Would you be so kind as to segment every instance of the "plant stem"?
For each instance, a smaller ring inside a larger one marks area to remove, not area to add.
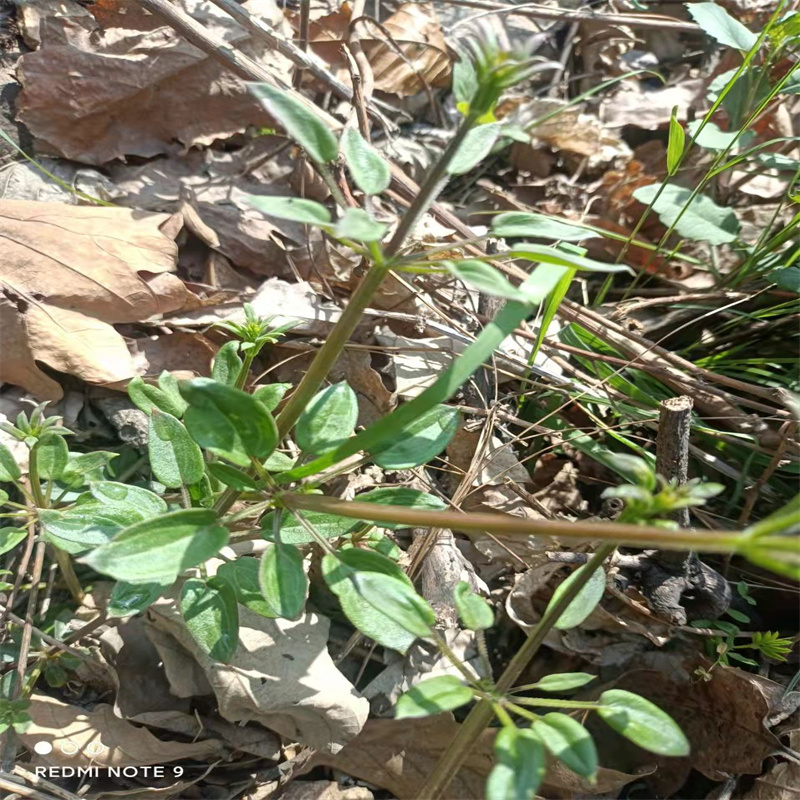
[[[457,734],[439,760],[417,795],[418,800],[437,800],[441,797],[469,754],[474,743],[491,720],[494,713],[492,701],[482,699],[471,711]],[[538,651],[550,630],[566,608],[577,595],[595,571],[615,548],[614,544],[604,544],[598,549],[575,580],[556,604],[549,608],[507,667],[496,686],[498,692],[508,691]]]
[[[643,525],[631,525],[608,521],[580,523],[551,520],[525,519],[507,514],[487,512],[430,511],[397,506],[343,500],[319,495],[285,492],[280,494],[281,501],[288,508],[323,512],[377,523],[392,522],[414,527],[445,528],[468,533],[483,533],[487,531],[509,535],[528,536],[535,535],[561,538],[596,539],[636,546],[681,550],[693,547],[708,552],[736,552],[741,533],[734,531],[693,531],[675,530]]]

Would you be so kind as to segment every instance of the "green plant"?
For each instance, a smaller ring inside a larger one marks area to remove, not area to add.
[[[227,662],[237,649],[239,604],[264,617],[297,618],[303,613],[309,590],[305,556],[309,546],[320,549],[322,578],[356,628],[380,644],[405,653],[417,637],[431,640],[453,664],[463,679],[443,678],[416,687],[397,704],[400,716],[434,712],[478,701],[463,734],[472,735],[496,716],[502,729],[497,738],[498,765],[488,784],[490,798],[532,796],[543,774],[545,749],[579,774],[592,778],[597,766],[591,737],[567,711],[594,711],[611,727],[654,753],[684,756],[688,744],[671,718],[644,699],[615,689],[587,702],[520,696],[523,691],[561,692],[578,686],[583,676],[551,676],[532,688],[513,685],[552,627],[577,626],[600,600],[605,584],[602,564],[617,544],[741,554],[790,575],[799,575],[797,541],[782,534],[798,521],[797,504],[745,531],[685,532],[661,519],[677,507],[700,504],[718,488],[696,482],[681,487],[658,483],[647,461],[605,453],[602,457],[633,482],[608,492],[627,502],[621,521],[594,524],[591,538],[603,542],[588,561],[560,586],[542,620],[498,681],[475,680],[435,629],[435,614],[393,557],[393,544],[370,529],[418,525],[586,539],[586,530],[570,524],[452,511],[434,494],[399,486],[378,487],[347,503],[321,493],[328,473],[356,454],[390,471],[422,465],[442,452],[456,431],[458,412],[446,403],[540,304],[551,318],[574,274],[628,270],[589,259],[572,245],[515,244],[506,254],[491,257],[470,252],[466,241],[446,245],[463,258],[441,258],[442,248],[406,253],[407,236],[437,197],[448,177],[469,170],[490,151],[504,127],[489,117],[503,91],[542,65],[501,51],[491,38],[475,42],[472,64],[462,76],[463,123],[387,242],[387,226],[366,209],[349,207],[331,171],[342,150],[353,181],[366,197],[385,191],[392,171],[360,134],[348,130],[339,142],[321,120],[290,95],[267,85],[253,88],[288,134],[299,143],[329,185],[337,208],[301,198],[257,197],[250,202],[266,214],[317,227],[361,256],[367,267],[361,283],[299,384],[250,385],[252,362],[262,347],[277,340],[289,327],[273,328],[246,306],[244,322],[220,325],[235,338],[219,349],[211,377],[179,382],[166,372],[152,385],[138,379],[129,384],[130,399],[149,417],[148,469],[125,482],[109,480],[106,470],[115,453],[71,453],[58,417],[45,418],[43,406],[4,429],[30,448],[28,486],[10,452],[0,445],[0,480],[15,486],[22,504],[3,498],[10,518],[21,524],[4,537],[15,548],[25,536],[22,523],[36,523],[76,600],[83,595],[74,562],[116,580],[109,604],[110,616],[138,614],[165,593],[175,589],[184,622],[199,646],[212,658]],[[347,384],[324,385],[327,377],[384,278],[392,272],[413,274],[421,271],[453,275],[471,287],[505,299],[505,306],[425,392],[356,434],[356,396]],[[246,525],[257,528],[267,544],[263,557],[230,560],[220,552]],[[480,633],[491,624],[491,608],[462,586],[454,599],[465,625]],[[543,221],[533,215],[500,215],[492,232],[517,239],[541,235]],[[431,798],[441,791],[448,767],[466,753],[461,740],[433,776]],[[279,449],[289,437],[301,452],[298,459]],[[563,709],[541,715],[529,708]],[[570,238],[566,224],[554,238]]]

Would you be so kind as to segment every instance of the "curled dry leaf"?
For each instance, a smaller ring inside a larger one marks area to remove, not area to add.
[[[176,267],[177,249],[173,240],[178,230],[168,215],[143,213],[121,208],[102,208],[22,201],[0,201],[0,215],[4,230],[4,252],[0,264],[0,324],[5,353],[0,366],[0,380],[21,386],[39,398],[53,400],[62,397],[61,387],[37,366],[36,360],[55,370],[71,374],[93,384],[106,385],[129,379],[135,374],[133,363],[122,336],[113,329],[112,323],[135,322],[180,308],[189,295],[182,281],[168,273]]]
[[[54,746],[50,754],[37,756],[50,766],[141,766],[162,764],[185,759],[205,760],[216,756],[221,752],[222,744],[218,739],[191,743],[162,741],[146,730],[116,717],[110,705],[100,704],[90,711],[41,694],[33,694],[28,712],[34,722],[20,737],[27,748],[32,749],[37,742],[45,742]],[[77,749],[60,747],[68,742],[73,743]]]
[[[18,73],[24,88],[18,99],[19,118],[44,147],[74,160],[97,165],[127,155],[149,156],[176,151],[176,141],[188,147],[243,131],[248,124],[267,125],[272,122],[258,102],[247,93],[242,81],[154,17],[135,13],[108,16],[113,27],[104,27],[87,17],[46,17],[39,22],[40,49],[22,56]],[[264,50],[250,45],[244,31],[222,12],[196,0],[183,0],[179,5],[202,22],[213,21],[215,32],[257,58]],[[269,20],[280,24],[281,14],[272,0],[258,0],[247,5]],[[285,79],[291,66],[274,51],[263,62]]]
[[[440,756],[461,728],[450,713],[424,718],[396,720],[388,719],[370,719],[357,739],[335,755],[317,752],[297,770],[301,775],[319,766],[329,766],[389,791],[401,800],[415,798]],[[538,792],[538,796],[568,799],[602,794],[619,790],[638,776],[600,767],[596,784],[590,784],[555,761],[550,761],[545,780]],[[494,730],[485,730],[448,788],[448,796],[462,800],[478,800],[484,797],[485,780],[494,765],[493,748]]]
[[[383,31],[373,23],[361,21],[357,29],[364,51],[372,69],[376,89],[383,92],[404,96],[416,94],[427,87],[438,88],[449,85],[451,69],[451,61],[443,31],[432,3],[402,3],[382,24]],[[350,8],[346,3],[339,11],[315,20],[310,27],[310,47],[325,61],[341,80],[350,83],[350,74],[341,47],[347,41],[350,22]]]
[[[162,657],[167,675],[176,693],[202,691],[202,682],[194,681],[195,686],[181,686],[189,663],[193,661],[202,672],[204,680],[216,698],[221,716],[232,722],[257,722],[291,739],[321,750],[337,751],[356,736],[363,726],[368,714],[368,703],[336,667],[327,650],[329,620],[314,613],[306,613],[297,620],[267,619],[239,606],[240,631],[239,644],[228,664],[214,661],[197,645],[185,625],[174,600],[165,598],[150,608],[150,625],[163,636],[154,637],[154,644]]]

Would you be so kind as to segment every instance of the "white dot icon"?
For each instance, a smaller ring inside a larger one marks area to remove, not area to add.
[[[51,753],[53,749],[53,747],[51,743],[44,741],[40,741],[35,743],[33,748],[35,752],[40,755],[47,755]]]
[[[75,743],[70,740],[66,740],[60,744],[60,748],[61,752],[65,755],[73,755],[77,753],[79,748]]]

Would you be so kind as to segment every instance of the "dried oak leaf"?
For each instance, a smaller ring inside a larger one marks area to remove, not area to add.
[[[72,374],[92,384],[105,385],[132,378],[136,371],[124,340],[111,324],[140,321],[182,307],[189,293],[182,282],[173,274],[177,257],[175,220],[168,215],[144,213],[120,208],[98,208],[26,201],[0,201],[3,247],[0,257],[0,319],[5,354],[0,362],[0,380],[19,385],[41,399],[58,400],[62,395],[61,387],[37,366],[38,361],[57,371]]]
[[[438,88],[450,85],[451,63],[444,34],[432,3],[402,3],[382,24],[382,30],[375,24],[362,19],[357,28],[364,52],[370,64],[377,90],[402,96],[417,94],[427,87]],[[345,3],[340,10],[316,20],[310,25],[310,46],[315,53],[325,60],[341,80],[350,82],[350,73],[341,47],[347,41],[352,9]]]
[[[336,754],[317,752],[299,767],[297,774],[304,774],[319,766],[329,766],[389,791],[401,800],[416,798],[425,780],[446,748],[461,728],[451,714],[447,713],[425,718],[396,720],[388,719],[370,719],[357,738]],[[588,783],[556,761],[550,761],[545,781],[536,796],[562,800],[616,791],[638,776],[600,767],[595,785]],[[462,767],[455,775],[447,791],[447,796],[461,800],[478,800],[484,797],[485,780],[494,765],[493,748],[494,731],[487,729],[476,743]]]
[[[31,749],[40,741],[54,746],[50,754],[38,756],[48,765],[59,766],[130,767],[161,764],[184,759],[202,760],[220,755],[223,743],[215,739],[188,743],[160,740],[147,730],[115,716],[111,705],[99,704],[90,711],[41,694],[33,694],[28,712],[33,721],[21,738],[25,746]]]
[[[135,24],[144,17],[136,16],[124,27],[101,28],[95,20],[82,17],[48,17],[39,22],[40,48],[20,58],[18,75],[23,87],[17,103],[18,117],[44,148],[83,163],[98,165],[130,154],[146,157],[179,151],[178,142],[188,147],[243,131],[248,124],[265,125],[273,124],[263,107],[246,92],[243,82],[167,26],[141,30]],[[245,31],[228,28],[222,36],[256,57],[262,52],[247,45]],[[285,78],[291,66],[273,51],[267,63]],[[181,4],[191,12],[198,3],[186,0]]]

